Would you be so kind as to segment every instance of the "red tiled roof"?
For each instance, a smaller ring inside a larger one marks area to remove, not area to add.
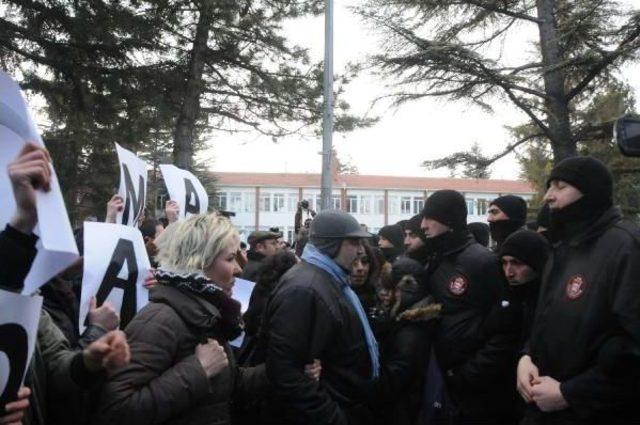
[[[380,176],[372,175],[339,175],[334,178],[334,188],[337,189],[342,187],[364,189],[428,190],[451,189],[467,192],[510,193],[531,194],[535,193],[533,186],[526,181],[508,180],[497,180],[415,177]],[[232,172],[217,172],[213,174],[218,178],[218,186],[270,187],[288,187],[319,188],[321,181],[319,174],[286,173],[254,173]]]

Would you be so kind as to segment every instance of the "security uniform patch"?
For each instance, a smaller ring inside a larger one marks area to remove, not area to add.
[[[579,298],[583,295],[587,288],[587,281],[583,276],[579,275],[575,275],[570,278],[567,282],[565,291],[567,296],[570,300],[574,300]]]
[[[450,280],[448,287],[450,293],[456,296],[460,296],[464,294],[467,290],[469,286],[468,280],[462,276],[456,276]]]

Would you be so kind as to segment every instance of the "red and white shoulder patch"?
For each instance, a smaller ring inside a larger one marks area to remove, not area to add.
[[[566,295],[570,300],[574,300],[579,298],[583,295],[586,290],[588,285],[586,280],[584,276],[578,275],[574,275],[568,279],[565,290]]]
[[[468,291],[469,284],[468,280],[463,276],[459,275],[452,278],[448,284],[448,288],[450,293],[456,296],[460,296],[466,293],[467,289]]]

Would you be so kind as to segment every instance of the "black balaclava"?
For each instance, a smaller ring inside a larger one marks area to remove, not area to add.
[[[490,246],[489,245],[490,239],[490,227],[486,223],[478,222],[474,222],[467,225],[468,229],[478,243],[486,247]]]
[[[491,236],[496,243],[500,246],[508,236],[520,229],[524,226],[526,221],[527,207],[526,201],[518,196],[510,195],[506,195],[495,199],[490,205],[495,205],[507,215],[508,219],[489,223]]]
[[[563,181],[573,186],[582,193],[583,197],[559,210],[551,210],[549,217],[551,234],[557,239],[561,239],[573,233],[572,229],[579,229],[594,221],[613,205],[613,179],[611,173],[605,164],[592,157],[573,157],[563,160],[554,167],[547,182],[547,188],[553,180]]]
[[[433,193],[426,201],[422,213],[423,218],[432,219],[451,228],[451,232],[446,232],[440,235],[426,239],[429,252],[434,253],[441,253],[460,241],[467,238],[469,235],[466,222],[467,214],[467,206],[463,195],[455,190],[440,190]]]
[[[398,256],[404,252],[404,234],[401,226],[397,224],[382,227],[377,234],[387,240],[394,246],[386,248],[380,248],[387,262],[393,262]]]

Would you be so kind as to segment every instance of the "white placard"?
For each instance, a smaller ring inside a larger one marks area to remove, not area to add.
[[[24,284],[23,294],[31,294],[51,278],[72,264],[79,255],[55,170],[51,165],[50,189],[47,193],[39,189],[36,193],[36,205],[38,216],[38,225],[34,232],[39,236],[38,253]],[[0,226],[4,227],[15,213],[15,201],[10,181],[6,170],[9,163],[15,159],[27,141],[45,147],[32,118],[20,88],[7,73],[0,72],[0,201],[3,205],[0,209]]]
[[[232,298],[240,302],[241,304],[241,311],[243,315],[246,312],[249,306],[250,297],[255,286],[255,282],[250,281],[238,278],[236,278],[234,282],[233,290],[232,294]]]
[[[255,286],[255,282],[250,281],[238,278],[236,278],[234,282],[233,290],[233,294],[232,298],[240,302],[241,306],[241,313],[245,314],[248,308],[251,295]],[[229,342],[230,345],[237,348],[241,348],[245,335],[244,331],[234,340]]]
[[[206,213],[207,211],[209,202],[207,192],[197,177],[190,172],[169,164],[164,164],[159,166],[161,171],[171,200],[175,201],[180,205],[179,221],[196,214]]]
[[[32,356],[34,351],[43,298],[39,296],[31,296],[21,295],[6,291],[0,289],[0,410],[7,403],[16,400],[18,390],[22,386]]]
[[[124,201],[124,206],[123,211],[118,212],[116,222],[120,224],[136,227],[138,219],[143,215],[146,202],[147,176],[147,164],[130,151],[121,147],[119,144],[115,143],[120,169],[120,181],[118,193]]]
[[[85,328],[85,321],[89,310],[91,297],[96,296],[98,306],[109,300],[120,314],[122,330],[126,326],[136,313],[148,303],[148,290],[142,285],[151,268],[141,233],[133,227],[116,224],[92,222],[84,222],[84,266],[80,306],[79,325],[81,334]]]

